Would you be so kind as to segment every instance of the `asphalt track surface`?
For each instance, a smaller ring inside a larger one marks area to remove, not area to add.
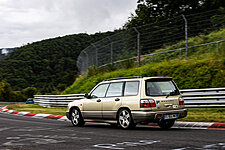
[[[132,150],[138,150],[136,149],[147,150],[162,149],[173,150],[212,149],[225,149],[225,130],[205,129],[179,128],[173,128],[169,130],[162,130],[157,127],[139,126],[132,130],[123,130],[106,124],[92,123],[88,123],[83,127],[73,127],[70,122],[33,118],[22,116],[0,113],[0,150],[11,150],[9,149],[30,150],[35,149],[41,150],[52,149],[56,150],[58,149],[89,150],[119,149]]]

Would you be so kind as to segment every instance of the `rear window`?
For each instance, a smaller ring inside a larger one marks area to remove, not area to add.
[[[172,80],[164,81],[166,80],[162,81],[158,80],[157,81],[151,80],[147,81],[146,82],[146,95],[149,96],[161,96],[174,95],[178,95],[180,94],[179,91]]]

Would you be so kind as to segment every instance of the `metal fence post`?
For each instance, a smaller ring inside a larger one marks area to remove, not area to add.
[[[95,48],[96,52],[96,67],[98,67],[98,51],[97,47],[93,44],[90,44]]]
[[[111,42],[110,46],[111,44],[111,64],[113,64],[113,43]]]
[[[111,59],[111,64],[113,64],[113,44],[110,38],[108,36],[107,39],[109,39],[110,43],[110,47]]]
[[[217,42],[217,51],[219,54],[219,42]]]
[[[89,66],[89,58],[87,57],[89,57],[86,51],[82,51],[85,53],[86,57],[86,72],[88,70]]]
[[[180,48],[180,57],[182,57],[182,48]]]
[[[142,66],[141,65],[140,60],[140,54],[141,56],[140,51],[140,32],[135,28],[137,27],[133,27],[135,31],[137,34],[137,51],[138,63],[138,67]]]
[[[185,44],[186,54],[186,58],[188,55],[188,23],[186,18],[182,13],[182,16],[185,22]]]

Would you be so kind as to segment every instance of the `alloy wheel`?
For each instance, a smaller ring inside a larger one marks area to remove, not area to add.
[[[127,128],[130,126],[131,122],[131,118],[130,114],[128,110],[125,109],[121,111],[119,115],[119,123],[121,127],[126,129]]]
[[[78,110],[76,109],[72,112],[71,117],[72,122],[75,126],[79,124],[80,119],[80,115]]]

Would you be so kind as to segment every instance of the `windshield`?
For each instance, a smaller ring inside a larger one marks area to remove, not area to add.
[[[149,96],[163,96],[178,95],[180,94],[177,88],[173,82],[173,81],[169,80],[171,81],[146,81],[146,95]]]

